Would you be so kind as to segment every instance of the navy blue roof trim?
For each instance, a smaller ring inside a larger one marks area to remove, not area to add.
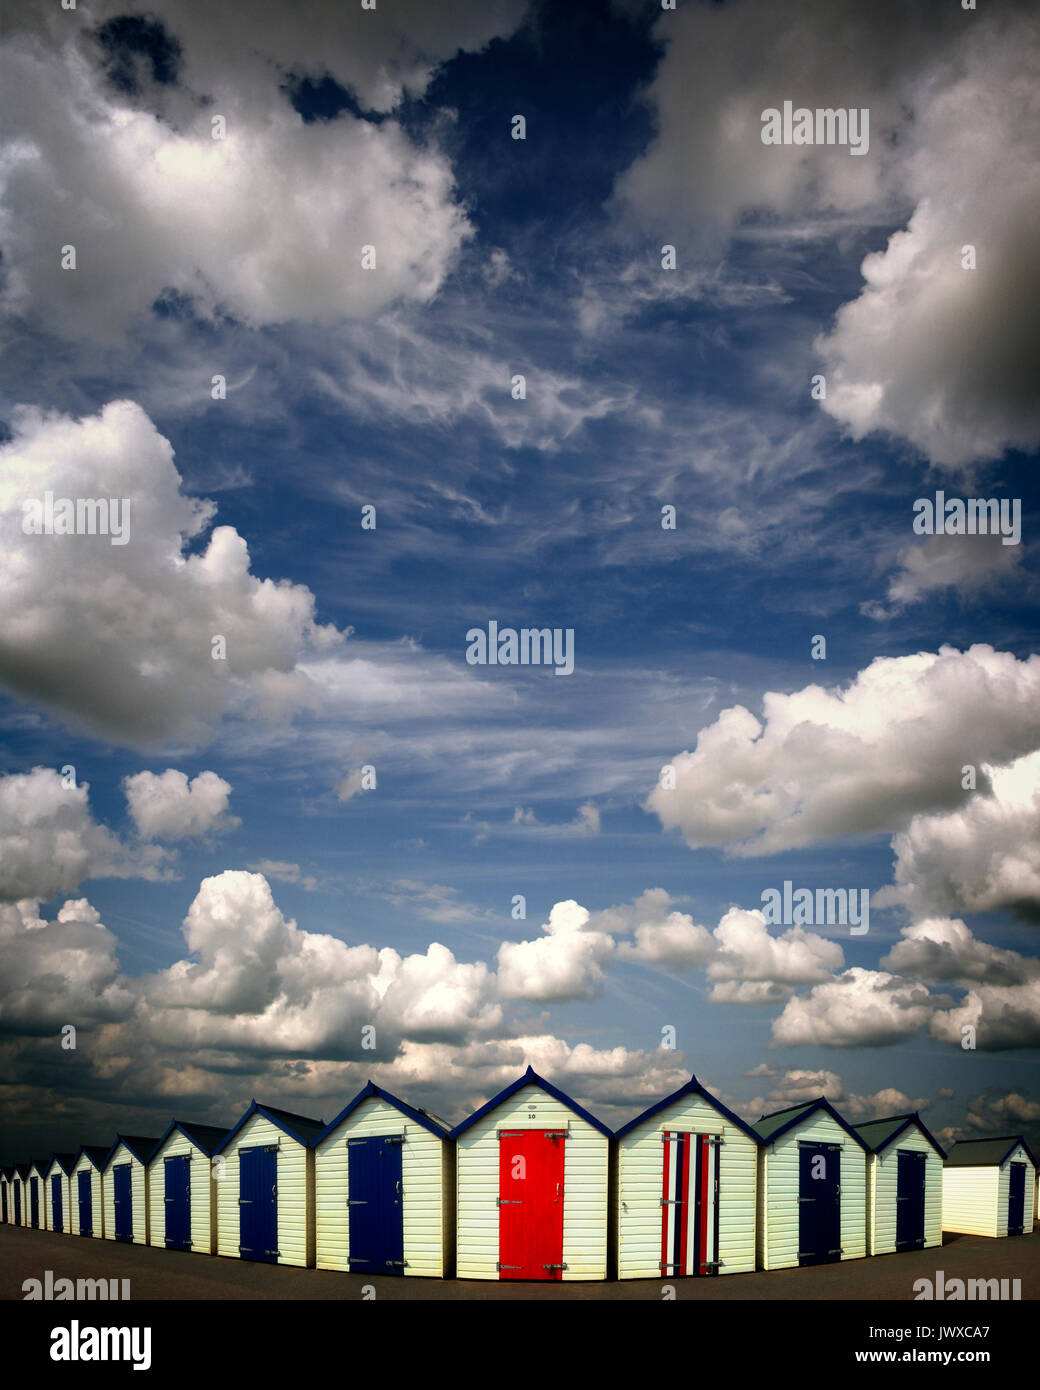
[[[450,1137],[454,1139],[525,1086],[534,1084],[559,1101],[609,1139],[613,1137],[610,1129],[555,1086],[534,1072],[530,1065],[523,1075],[500,1092],[458,1125],[450,1133]]]
[[[826,1098],[821,1096],[815,1100],[796,1107],[791,1107],[762,1116],[756,1125],[776,1115],[785,1113],[789,1110],[793,1111],[791,1119],[768,1134],[761,1136],[763,1143],[770,1144],[793,1128],[810,1115],[824,1110],[865,1152],[870,1152],[869,1146],[850,1124],[838,1113]]]
[[[690,1081],[674,1092],[654,1104],[615,1132],[615,1137],[620,1139],[634,1129],[685,1096],[700,1095],[725,1118],[735,1125],[758,1145],[762,1144],[762,1139],[750,1125],[732,1112],[700,1083],[695,1075],[691,1075]]]
[[[163,1135],[157,1140],[149,1161],[155,1157],[160,1149],[174,1131],[180,1132],[206,1156],[211,1157],[219,1144],[228,1134],[228,1127],[216,1127],[184,1122],[173,1118]]]
[[[875,1153],[881,1153],[911,1125],[916,1123],[925,1137],[944,1162],[946,1158],[946,1152],[931,1133],[920,1117],[919,1112],[913,1112],[904,1116],[881,1117],[876,1120],[852,1127],[858,1132],[875,1124],[890,1123],[896,1119],[903,1118],[903,1123],[876,1146],[867,1141],[869,1149]]]
[[[447,1140],[449,1132],[446,1126],[442,1126],[426,1112],[414,1108],[368,1080],[365,1086],[315,1138],[312,1142],[315,1147],[331,1134],[355,1109],[367,1099],[373,1097],[381,1099],[424,1128],[441,1140]]]
[[[107,1168],[117,1150],[121,1144],[125,1145],[134,1157],[146,1166],[158,1141],[154,1138],[149,1138],[117,1134],[115,1140],[104,1161],[103,1167]]]
[[[57,1163],[66,1176],[70,1176],[75,1163],[76,1155],[65,1153],[53,1153],[48,1167],[48,1171]]]
[[[95,1168],[102,1171],[106,1163],[107,1157],[110,1151],[100,1146],[81,1145],[75,1156],[74,1167],[78,1163],[81,1156],[86,1155]]]
[[[261,1105],[254,1098],[243,1115],[213,1152],[217,1154],[223,1152],[253,1115],[260,1114],[292,1138],[305,1147],[310,1147],[313,1141],[293,1127],[290,1121],[300,1121],[318,1131],[324,1127],[323,1122]]]

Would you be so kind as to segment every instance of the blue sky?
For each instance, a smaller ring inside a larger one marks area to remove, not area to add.
[[[1036,296],[1035,22],[1024,4],[993,15],[814,2],[784,17],[766,2],[457,5],[449,19],[415,3],[356,13],[319,3],[306,30],[283,3],[259,5],[244,37],[221,7],[171,2],[160,21],[105,0],[21,19],[4,59],[7,172],[0,236],[5,345],[0,626],[0,1076],[4,1151],[92,1142],[182,1117],[231,1121],[254,1096],[305,1114],[332,1115],[368,1078],[456,1120],[531,1064],[615,1125],[696,1073],[748,1118],[822,1092],[855,1121],[916,1107],[941,1138],[1040,1130],[1040,658],[1036,653]],[[760,112],[784,102],[871,110],[871,149],[763,146]],[[575,672],[466,664],[467,631],[489,624],[574,630]],[[762,892],[785,882],[871,892],[870,931],[762,922]],[[131,537],[25,535],[23,501],[54,495],[132,497]],[[936,493],[1020,500],[1022,537],[914,535],[913,502]]]

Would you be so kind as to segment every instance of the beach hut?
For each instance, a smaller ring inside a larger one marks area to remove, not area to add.
[[[106,1217],[104,1232],[105,1238],[127,1243],[148,1244],[147,1165],[157,1139],[118,1134],[105,1160],[102,1173],[103,1201]]]
[[[102,1238],[105,1234],[105,1208],[103,1198],[102,1174],[109,1149],[97,1146],[81,1146],[75,1157],[70,1178],[70,1229],[73,1234],[85,1237]]]
[[[454,1148],[448,1138],[449,1126],[425,1110],[413,1108],[370,1081],[314,1141],[315,1181],[316,1267],[371,1274],[443,1277],[450,1274],[454,1231]]]
[[[12,1184],[14,1169],[9,1166],[0,1169],[0,1221],[6,1224],[13,1224],[13,1189]]]
[[[225,1159],[217,1169],[217,1253],[224,1256],[271,1263],[314,1267],[314,1141],[326,1123],[260,1104],[254,1099],[240,1120],[215,1150],[216,1157]]]
[[[948,1152],[943,1169],[942,1192],[942,1225],[944,1231],[999,1237],[1018,1235],[1032,1231],[1037,1162],[1023,1136],[1013,1135],[958,1142]]]
[[[763,1117],[752,1126],[762,1142],[759,1158],[757,1236],[758,1268],[767,1270],[848,1260],[866,1255],[866,1170],[868,1149],[866,1143],[823,1096]]]
[[[704,1088],[694,1075],[685,1085],[649,1108],[615,1132],[614,1206],[617,1278],[663,1278],[749,1272],[755,1269],[756,1183],[759,1140],[753,1129]]]
[[[867,1254],[878,1255],[942,1245],[942,1175],[945,1152],[915,1112],[880,1119],[853,1127],[867,1146]]]
[[[46,1175],[50,1160],[36,1159],[30,1163],[28,1173],[28,1226],[37,1229],[46,1229]]]
[[[457,1273],[460,1278],[516,1280],[589,1280],[606,1278],[608,1237],[608,1180],[611,1131],[595,1117],[530,1069],[451,1131],[456,1147]]]
[[[173,1120],[155,1147],[148,1165],[149,1241],[153,1246],[212,1254],[216,1253],[216,1185],[213,1174],[212,1157],[217,1147],[227,1136],[229,1129]]]
[[[60,1154],[54,1153],[48,1166],[45,1182],[47,1229],[52,1231],[68,1233],[70,1214],[70,1176],[75,1160],[75,1154]]]
[[[28,1178],[31,1164],[17,1164],[14,1170],[13,1186],[14,1192],[14,1225],[29,1226]]]

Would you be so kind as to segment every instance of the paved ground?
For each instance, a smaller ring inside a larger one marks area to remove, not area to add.
[[[506,1301],[520,1298],[559,1301],[660,1301],[662,1280],[591,1283],[533,1283],[387,1278],[261,1264],[69,1236],[0,1224],[0,1300],[24,1299],[22,1282],[30,1277],[43,1280],[46,1269],[56,1278],[130,1278],[130,1296],[136,1300],[358,1300],[366,1283],[375,1284],[378,1300]],[[914,1300],[914,1281],[943,1270],[946,1278],[1020,1278],[1022,1302],[1040,1298],[1040,1226],[1031,1235],[1008,1239],[947,1235],[942,1248],[795,1270],[674,1281],[677,1300]]]

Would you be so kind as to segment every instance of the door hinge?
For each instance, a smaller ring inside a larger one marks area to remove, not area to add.
[[[496,1270],[518,1270],[523,1268],[523,1266],[507,1265],[496,1261]]]
[[[507,1205],[516,1205],[523,1204],[523,1199],[503,1199],[499,1197],[496,1200],[498,1206]]]
[[[566,1270],[568,1267],[566,1263],[560,1264],[543,1264],[542,1268],[546,1270]]]

